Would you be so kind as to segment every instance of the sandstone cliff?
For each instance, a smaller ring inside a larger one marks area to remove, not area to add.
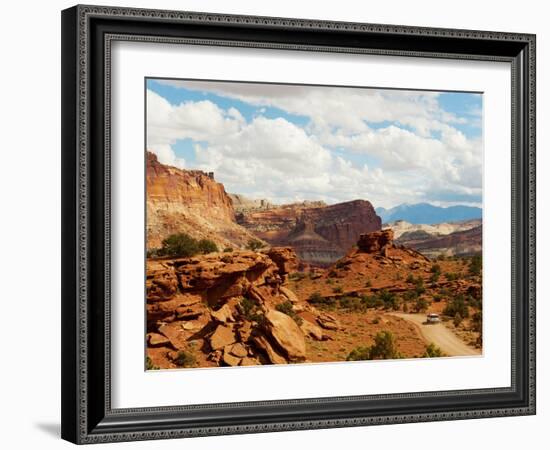
[[[327,266],[341,257],[355,244],[362,233],[379,230],[381,226],[381,220],[376,214],[370,202],[363,200],[356,200],[327,206],[321,202],[302,203],[282,206],[260,211],[256,210],[249,213],[241,213],[237,215],[237,222],[261,238],[275,245],[290,245],[295,249],[300,259],[307,263],[322,266]]]
[[[241,247],[254,237],[251,234],[236,223],[232,200],[225,191],[223,184],[217,182],[207,173],[195,170],[184,170],[161,164],[153,153],[148,152],[146,168],[147,212],[147,240],[148,248],[156,248],[160,246],[163,239],[172,233],[185,232],[198,239],[207,238],[212,240],[222,247],[231,246]]]

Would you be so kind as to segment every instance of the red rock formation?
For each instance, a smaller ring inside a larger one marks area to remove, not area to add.
[[[363,234],[359,238],[357,245],[359,250],[368,253],[374,253],[382,250],[385,246],[393,244],[393,238],[394,234],[391,229],[385,229],[385,230]]]
[[[146,177],[147,218],[147,240],[148,248],[159,248],[164,237],[177,232],[185,232],[198,239],[207,238],[212,240],[222,247],[231,246],[242,246],[255,237],[236,224],[232,200],[225,191],[223,184],[215,182],[213,177],[204,172],[195,170],[185,170],[161,164],[154,153],[147,152]]]
[[[360,234],[381,229],[381,222],[370,202],[363,200],[356,200],[327,206],[321,203],[304,203],[280,206],[268,210],[237,214],[237,222],[263,239],[275,245],[288,245],[294,248],[301,260],[317,265],[326,266],[343,256],[357,241]]]
[[[231,366],[278,363],[301,362],[306,360],[305,335],[293,316],[278,310],[278,305],[285,304],[287,309],[289,302],[298,311],[307,311],[315,319],[315,308],[298,300],[295,294],[287,287],[282,286],[283,281],[296,264],[296,254],[289,248],[272,248],[267,254],[248,251],[236,251],[228,253],[218,253],[186,258],[147,260],[147,332],[148,356],[155,366],[165,368],[176,367],[197,357],[201,365],[226,365]],[[309,328],[305,325],[306,332],[315,339],[327,339],[326,335],[312,324]],[[182,358],[182,354],[195,356],[188,359]]]

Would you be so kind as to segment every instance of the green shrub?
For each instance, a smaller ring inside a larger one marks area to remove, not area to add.
[[[365,295],[361,297],[361,301],[365,306],[367,308],[375,308],[376,306],[377,296],[375,295]]]
[[[298,281],[303,280],[306,276],[304,273],[300,272],[294,272],[290,274],[289,275],[289,279],[294,281]]]
[[[339,306],[344,309],[351,311],[358,312],[363,312],[369,307],[363,302],[362,298],[345,296],[339,299]]]
[[[471,323],[471,327],[472,331],[480,332],[481,334],[482,330],[482,311],[477,311],[479,312],[475,312],[472,316]]]
[[[368,360],[379,359],[398,359],[404,357],[397,349],[394,337],[392,333],[388,331],[383,331],[376,334],[373,345],[369,347],[360,346],[351,351],[347,358],[348,361]]]
[[[334,293],[341,293],[343,292],[343,288],[339,286],[338,287],[334,287],[333,290]]]
[[[372,287],[372,283],[370,279],[369,278],[366,282],[365,286],[368,288]]]
[[[309,303],[324,306],[334,306],[336,302],[333,298],[328,298],[324,297],[318,292],[314,292],[309,296],[308,301]]]
[[[219,251],[217,245],[212,240],[206,239],[201,239],[198,243],[198,249],[200,253],[205,254],[206,254]]]
[[[256,239],[252,239],[250,240],[249,240],[246,246],[248,250],[256,251],[264,247],[264,244],[260,241]]]
[[[292,302],[288,300],[284,302],[277,304],[275,308],[276,310],[281,312],[289,316],[299,325],[303,324],[303,319],[294,311]]]
[[[453,323],[455,327],[458,327],[461,323],[463,319],[460,313],[458,311],[453,318]]]
[[[412,284],[415,282],[415,278],[413,274],[412,273],[408,275],[406,279],[406,282]]]
[[[445,273],[445,276],[448,281],[454,281],[459,279],[460,277],[458,273]]]
[[[162,248],[158,251],[162,256],[181,257],[189,257],[199,253],[198,243],[196,239],[185,233],[177,233],[169,236],[162,241]]]
[[[440,273],[432,273],[429,280],[431,283],[435,283],[439,280],[440,276]]]
[[[223,252],[226,253],[233,252],[233,248],[231,247],[227,247],[225,248],[224,248]]]
[[[439,264],[433,264],[430,270],[431,273],[436,274],[441,274],[441,268]]]
[[[370,347],[366,346],[359,346],[352,350],[349,354],[346,359],[348,361],[356,361],[367,360],[371,359],[370,356]]]
[[[482,256],[480,255],[476,255],[471,258],[471,260],[469,266],[469,273],[473,275],[479,275],[481,274],[482,266]]]
[[[440,357],[444,356],[444,354],[441,349],[431,342],[426,348],[425,352],[423,356],[423,357],[428,358]]]
[[[194,355],[192,353],[184,351],[179,351],[177,354],[176,358],[174,360],[175,364],[181,367],[195,367],[196,365],[196,359]]]
[[[382,289],[379,293],[378,295],[383,304],[386,309],[392,309],[397,310],[399,306],[399,302],[397,297],[395,294],[384,289]]]
[[[159,367],[153,364],[153,363],[150,357],[148,355],[146,358],[146,370],[159,370]]]
[[[244,297],[239,304],[241,313],[245,318],[246,320],[260,324],[265,320],[265,316],[263,312],[255,302],[251,299]]]
[[[415,303],[414,308],[417,313],[424,312],[428,309],[429,303],[426,299],[422,297],[418,297]]]
[[[447,304],[443,311],[443,314],[450,317],[455,317],[457,313],[463,318],[469,318],[469,312],[468,307],[466,303],[462,294],[460,294],[456,296],[455,295],[454,299]]]

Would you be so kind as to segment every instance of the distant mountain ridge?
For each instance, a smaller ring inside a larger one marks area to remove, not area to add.
[[[399,220],[403,220],[413,224],[426,224],[430,225],[447,222],[453,222],[477,219],[482,218],[482,208],[460,205],[448,207],[440,207],[425,203],[419,203],[417,204],[404,204],[388,209],[381,207],[376,208],[376,212],[381,218],[384,223],[393,222]]]

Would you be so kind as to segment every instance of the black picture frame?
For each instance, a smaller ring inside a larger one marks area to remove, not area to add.
[[[535,414],[535,35],[524,34],[263,17],[227,15],[78,5],[62,12],[62,437],[75,444],[353,426]],[[485,389],[286,400],[228,404],[120,409],[112,409],[110,397],[110,197],[109,101],[110,97],[110,45],[115,40],[139,40],[163,43],[192,42],[204,45],[219,45],[321,51],[510,62],[512,69],[512,237],[512,370],[510,387]]]

